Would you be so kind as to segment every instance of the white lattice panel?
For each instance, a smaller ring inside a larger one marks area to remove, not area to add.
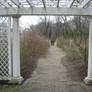
[[[10,59],[9,55],[10,57],[9,53],[10,55],[9,50],[10,50],[9,47],[10,46],[9,39],[10,41],[9,36],[9,27],[8,22],[9,24],[8,19],[7,17],[0,17],[0,77],[9,77],[10,76],[9,71],[10,71],[9,68],[10,70],[9,65],[9,61],[10,60],[9,57]]]

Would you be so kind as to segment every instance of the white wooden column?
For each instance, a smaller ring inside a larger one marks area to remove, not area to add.
[[[21,83],[21,82],[23,79],[20,74],[20,43],[19,30],[19,17],[18,16],[14,16],[13,19],[13,45],[12,43],[13,47],[13,58],[12,65],[13,63],[12,68],[12,74],[13,78],[12,76],[12,82],[17,83]]]
[[[10,78],[12,76],[11,69],[11,17],[8,17],[8,47],[9,51],[8,49],[9,56],[8,54],[9,62],[8,61],[9,68],[9,72]]]
[[[88,59],[88,74],[84,81],[85,81],[86,84],[92,84],[92,17],[89,17],[89,46]]]

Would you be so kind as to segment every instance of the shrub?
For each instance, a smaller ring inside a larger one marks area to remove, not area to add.
[[[58,47],[62,47],[63,49],[66,53],[66,57],[68,60],[69,61],[73,62],[74,64],[74,66],[78,67],[76,68],[80,70],[78,70],[80,73],[80,78],[82,75],[82,78],[85,77],[87,72],[86,73],[87,69],[88,57],[88,39],[84,40],[86,39],[83,39],[80,44],[80,37],[77,37],[76,42],[75,39],[71,38],[72,39],[63,37],[61,38],[60,36],[57,40],[57,45]]]
[[[37,65],[37,58],[40,56],[45,54],[48,48],[48,45],[45,39],[42,35],[38,35],[37,33],[31,32],[27,31],[29,32],[23,32],[21,35],[21,71],[22,75],[24,78],[25,79],[26,79],[30,77],[30,75],[36,67]]]
[[[61,36],[57,38],[57,47],[62,48],[65,50],[68,49],[69,47],[70,45],[70,47],[74,44],[71,44],[72,39],[71,41],[71,39],[67,39],[62,36],[61,38]],[[67,47],[68,47],[68,48],[67,48]]]

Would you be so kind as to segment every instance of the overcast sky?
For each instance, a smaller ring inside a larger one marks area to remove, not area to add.
[[[20,25],[22,29],[30,27],[30,25],[35,25],[42,21],[42,19],[45,17],[43,16],[22,16],[20,19]],[[50,16],[51,17],[49,18],[49,15],[48,17],[47,15],[48,19],[49,19],[51,19],[49,20],[55,22],[55,16]],[[70,17],[67,19],[70,20]],[[72,16],[71,17],[72,19]]]
[[[30,25],[34,25],[39,23],[44,17],[45,16],[22,16],[20,19],[20,25],[22,28],[26,28],[30,26]],[[54,16],[51,16],[50,19],[50,21],[54,21],[55,17],[54,19]],[[47,16],[48,18],[49,20],[49,16]]]
[[[39,17],[35,16],[22,16],[20,19],[20,25],[23,27],[29,27],[30,25],[34,25],[38,23]]]

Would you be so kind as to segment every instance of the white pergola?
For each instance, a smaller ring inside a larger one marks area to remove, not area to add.
[[[9,83],[22,83],[20,82],[24,79],[21,77],[20,70],[20,53],[19,30],[20,30],[19,25],[19,20],[20,16],[25,15],[53,15],[60,16],[64,15],[71,16],[88,16],[89,20],[89,50],[88,67],[88,74],[86,78],[84,79],[85,83],[90,84],[92,84],[92,0],[0,0],[0,80],[8,80]],[[13,29],[13,35],[11,38],[11,29]],[[13,22],[13,26],[11,25]]]

